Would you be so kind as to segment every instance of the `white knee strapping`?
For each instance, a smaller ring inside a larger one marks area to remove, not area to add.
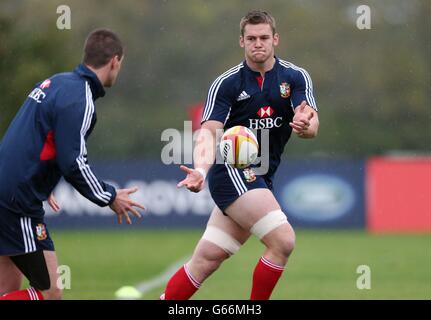
[[[287,223],[287,218],[285,214],[280,210],[276,210],[268,213],[254,224],[250,230],[251,233],[255,235],[261,239],[267,234],[279,226],[285,223]]]
[[[209,241],[218,246],[231,255],[235,254],[240,248],[241,244],[235,239],[230,235],[218,228],[213,226],[207,226],[207,227],[202,237],[202,239]]]

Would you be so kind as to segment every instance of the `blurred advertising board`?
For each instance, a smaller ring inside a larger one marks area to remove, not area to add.
[[[304,160],[302,161],[291,161],[279,168],[274,185],[274,191],[278,200],[293,226],[308,227],[351,228],[363,228],[365,224],[364,215],[364,161],[340,160]]]
[[[284,162],[278,169],[274,183],[274,193],[292,225],[296,227],[364,228],[364,162],[343,160],[296,160]],[[131,197],[147,207],[142,219],[132,219],[135,227],[204,227],[214,205],[207,188],[197,194],[175,186],[185,176],[177,165],[164,165],[156,161],[97,163],[92,169],[103,179],[121,189],[136,186],[140,189]],[[48,226],[66,228],[96,228],[101,227],[118,228],[115,216],[109,208],[101,208],[93,204],[79,194],[65,181],[61,181],[54,192],[62,210],[58,215],[54,213],[45,204]]]

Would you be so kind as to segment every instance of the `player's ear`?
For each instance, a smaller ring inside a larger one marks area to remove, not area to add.
[[[118,56],[119,55],[115,55],[111,60],[110,62],[110,66],[111,70],[113,69],[117,69],[121,61]]]
[[[115,68],[116,64],[115,57],[115,56],[110,59],[109,64],[110,70],[116,69]]]
[[[275,33],[273,37],[274,41],[274,46],[277,46],[279,43],[279,34],[277,33]]]
[[[244,48],[245,44],[244,46],[244,37],[241,35],[239,39],[239,44],[241,48]]]

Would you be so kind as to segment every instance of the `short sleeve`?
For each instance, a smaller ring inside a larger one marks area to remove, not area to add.
[[[234,102],[233,97],[233,89],[232,82],[235,77],[243,66],[242,64],[229,70],[217,78],[212,84],[209,88],[204,110],[201,123],[210,120],[216,120],[225,123],[229,115],[230,109]]]
[[[295,82],[292,91],[291,98],[292,106],[295,108],[301,104],[301,102],[305,100],[309,106],[313,108],[314,110],[318,111],[317,105],[314,98],[313,91],[313,86],[311,78],[306,70],[300,68],[296,70]]]

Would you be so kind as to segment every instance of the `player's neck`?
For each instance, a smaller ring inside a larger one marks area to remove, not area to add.
[[[264,79],[264,77],[266,72],[272,70],[276,61],[275,57],[273,56],[270,58],[262,63],[256,63],[252,61],[246,57],[246,62],[248,67],[252,70],[256,72],[259,72]]]
[[[90,70],[94,72],[102,85],[103,85],[104,87],[107,80],[108,76],[107,72],[108,73],[106,66],[98,69],[91,67],[93,66],[86,65]]]

